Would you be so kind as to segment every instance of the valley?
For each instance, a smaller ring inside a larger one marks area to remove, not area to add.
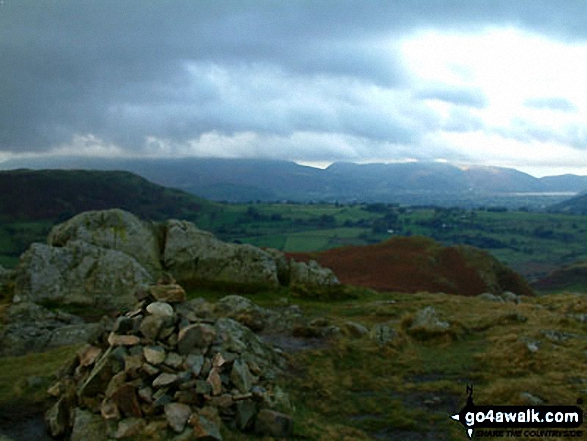
[[[208,283],[184,281],[189,306],[209,323],[230,318],[253,330],[261,341],[272,346],[288,363],[277,382],[288,398],[279,409],[294,418],[293,439],[328,440],[468,440],[464,427],[448,418],[465,405],[467,384],[475,384],[475,403],[497,405],[573,404],[587,400],[587,378],[583,375],[586,347],[586,303],[587,219],[579,214],[514,210],[503,207],[453,208],[376,203],[262,203],[231,204],[206,201],[176,190],[170,191],[123,173],[115,184],[126,190],[124,198],[94,200],[95,196],[80,199],[74,191],[64,192],[56,203],[50,193],[38,196],[48,208],[57,203],[69,207],[69,213],[113,205],[124,208],[143,219],[142,227],[114,211],[107,215],[85,213],[77,222],[78,228],[67,227],[59,213],[45,208],[37,214],[4,206],[0,228],[1,266],[14,269],[21,253],[34,241],[56,246],[49,268],[61,265],[65,275],[69,270],[61,262],[90,251],[86,259],[106,258],[91,246],[65,242],[81,237],[105,247],[122,247],[125,253],[138,253],[136,243],[162,248],[172,231],[193,231],[174,243],[179,247],[194,233],[213,251],[207,259],[233,255],[231,263],[199,264],[206,270],[244,264],[267,248],[277,249],[299,262],[315,261],[334,270],[345,285],[324,287],[293,283],[292,269],[274,285],[249,286],[220,279]],[[70,343],[26,354],[16,353],[3,356],[0,365],[0,440],[25,441],[28,432],[43,433],[40,414],[53,404],[45,392],[64,374],[63,360],[79,359],[84,345]],[[14,285],[29,289],[21,274],[36,274],[36,265],[42,265],[46,245],[37,248],[35,262],[16,278],[3,269],[0,294],[0,338],[19,332],[19,324],[35,326],[52,334],[69,319],[73,330],[87,325],[100,326],[115,318],[115,310],[87,306],[46,300],[26,313],[29,303],[22,304],[20,320],[12,300]],[[219,430],[208,439],[232,441],[251,440],[253,436],[217,422]],[[82,175],[97,194],[107,175]],[[90,283],[100,297],[114,294],[95,285],[105,281],[99,274]],[[142,265],[164,263],[163,257],[147,257],[139,253]],[[165,432],[145,439],[160,441],[180,439]],[[170,217],[192,222],[203,232],[186,228],[186,223],[163,220]],[[242,245],[254,245],[254,254],[233,254]],[[111,222],[119,217],[133,227],[110,227]],[[140,230],[152,237],[148,240],[130,237]],[[78,288],[83,283],[72,278],[66,291]],[[75,274],[87,266],[69,261]],[[92,295],[92,290],[81,291],[71,299]],[[375,273],[390,275],[390,279],[372,279]],[[114,232],[114,243],[101,232]],[[249,277],[248,272],[239,270],[238,277]],[[183,270],[175,274],[183,277],[192,270]],[[91,440],[105,440],[103,432]],[[166,425],[160,416],[153,424]],[[531,286],[508,268],[524,276]],[[270,254],[277,263],[280,254]]]

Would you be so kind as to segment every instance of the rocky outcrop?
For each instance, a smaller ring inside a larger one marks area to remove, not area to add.
[[[0,331],[0,356],[8,356],[21,355],[28,352],[41,352],[56,347],[67,345],[82,343],[96,337],[102,330],[102,323],[86,323],[78,317],[59,311],[51,311],[41,306],[25,302],[13,305],[8,309],[4,318],[5,324]]]
[[[275,288],[289,285],[297,289],[340,285],[332,271],[321,267],[315,262],[299,263],[286,259],[284,254],[276,250],[265,251],[252,246],[225,243],[187,221],[171,220],[156,226],[148,225],[129,213],[116,209],[85,212],[53,228],[48,237],[48,245],[34,244],[22,255],[15,273],[0,271],[0,294],[13,288],[14,302],[27,301],[42,304],[71,304],[93,306],[100,309],[115,310],[132,305],[134,291],[168,273],[184,286],[190,287],[199,286],[246,291]]]
[[[297,262],[291,259],[290,266],[290,285],[292,288],[301,287],[320,287],[335,286],[341,284],[336,276],[330,269],[322,267],[315,261],[311,259],[308,263],[302,262]]]
[[[104,310],[116,310],[133,304],[134,300],[133,294],[138,288],[151,282],[152,277],[135,259],[119,251],[103,248],[76,240],[71,240],[63,247],[56,247],[35,243],[22,255],[15,272],[14,302],[27,301],[42,304],[72,304],[92,306]]]
[[[196,285],[210,282],[232,286],[259,288],[276,288],[279,284],[275,260],[267,253],[258,248],[248,245],[229,244],[216,239],[211,233],[200,230],[193,224],[186,221],[171,220],[166,223],[165,245],[163,252],[163,260],[164,266],[175,278],[181,285]]]
[[[54,227],[48,235],[48,244],[53,246],[62,247],[71,241],[82,241],[103,248],[120,251],[136,259],[154,278],[158,277],[162,269],[159,259],[159,246],[153,226],[141,221],[131,213],[118,209],[111,209],[102,211],[90,211],[79,214],[65,222]]]
[[[443,333],[449,329],[450,325],[449,323],[440,319],[434,307],[428,306],[416,313],[413,321],[408,328],[408,332],[414,335],[419,334],[430,335]]]
[[[284,366],[284,358],[269,345],[265,344],[248,328],[229,318],[207,319],[199,318],[209,311],[198,311],[198,302],[162,302],[149,295],[130,311],[118,317],[111,328],[90,344],[81,349],[61,379],[48,390],[56,402],[45,415],[51,434],[56,437],[71,435],[71,439],[104,439],[133,437],[146,440],[164,438],[222,440],[221,429],[222,424],[234,429],[282,438],[292,434],[292,418],[283,412],[289,404],[287,397],[275,384],[275,378]],[[150,319],[158,322],[157,332],[145,324]],[[86,432],[94,435],[89,438],[80,436]]]

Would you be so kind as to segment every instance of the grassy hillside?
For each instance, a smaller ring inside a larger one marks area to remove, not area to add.
[[[35,171],[22,169],[0,172],[0,264],[9,267],[15,264],[18,257],[31,242],[43,241],[52,226],[84,211],[119,208],[129,211],[144,219],[161,220],[172,218],[188,219],[197,222],[202,216],[208,216],[217,210],[216,205],[205,200],[184,192],[159,186],[131,173],[122,171],[50,170],[41,170]]]
[[[577,262],[571,265],[555,270],[547,276],[533,284],[534,288],[544,292],[558,292],[562,291],[587,292],[587,262],[583,261],[584,262]]]
[[[570,295],[524,297],[521,303],[493,303],[479,298],[437,294],[365,293],[358,299],[326,302],[295,297],[287,291],[255,295],[253,299],[264,307],[283,308],[284,301],[297,304],[307,318],[344,329],[349,320],[371,329],[378,324],[393,328],[391,341],[380,345],[367,336],[357,337],[344,332],[332,339],[307,341],[293,337],[283,337],[290,366],[279,382],[292,399],[295,439],[364,441],[376,439],[397,440],[468,440],[464,428],[449,417],[464,406],[466,399],[466,385],[474,384],[476,405],[531,405],[537,401],[550,405],[572,405],[587,398],[586,379],[584,367],[584,324],[576,318],[587,313],[586,296]],[[5,422],[7,428],[32,409],[45,407],[46,389],[52,384],[56,371],[78,348],[59,348],[46,353],[2,358],[0,365],[0,413],[14,418]],[[428,306],[434,307],[440,318],[450,324],[448,331],[428,336],[411,333],[410,326],[417,312]],[[252,439],[251,435],[222,430],[225,441],[242,441]],[[222,293],[191,292],[190,297],[204,296],[209,300],[217,300]],[[496,440],[536,440],[547,438],[495,437]],[[564,439],[552,436],[551,441]]]
[[[43,170],[35,171],[22,169],[0,172],[0,217],[7,221],[28,220],[65,219],[84,211],[118,207],[134,213],[143,218],[158,219],[196,214],[209,206],[209,202],[180,191],[166,188],[152,183],[143,178],[128,172],[118,171],[60,170]]]
[[[550,207],[550,211],[556,212],[576,214],[587,214],[587,194],[583,194],[554,205]]]
[[[544,213],[493,208],[468,210],[455,208],[423,207],[403,207],[385,204],[241,204],[221,206],[214,222],[202,226],[213,231],[224,240],[248,243],[258,246],[276,248],[288,252],[314,252],[342,246],[374,244],[396,236],[407,237],[418,235],[430,237],[444,245],[469,245],[486,250],[501,261],[530,280],[538,280],[559,267],[568,265],[579,260],[587,260],[587,220],[586,216],[557,213]]]
[[[525,295],[533,294],[526,282],[518,275],[493,258],[487,253],[472,247],[444,247],[432,240],[424,237],[415,237],[405,238],[395,237],[379,244],[364,246],[352,246],[337,248],[317,253],[292,253],[291,256],[298,260],[314,259],[324,266],[331,268],[343,283],[384,291],[395,291],[411,293],[424,292],[443,292],[471,296],[487,292],[501,293],[503,291],[511,291]]]

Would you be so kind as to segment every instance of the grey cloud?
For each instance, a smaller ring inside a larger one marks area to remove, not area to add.
[[[418,142],[420,129],[436,124],[433,117],[418,128],[397,115],[388,115],[371,107],[357,108],[349,107],[345,96],[319,95],[326,100],[321,106],[287,102],[287,86],[274,86],[277,99],[255,94],[254,83],[217,84],[204,75],[196,78],[185,68],[190,61],[207,67],[219,66],[237,73],[242,66],[269,66],[303,82],[320,78],[333,85],[352,78],[366,87],[373,85],[390,89],[407,88],[405,74],[392,49],[376,42],[386,39],[390,42],[409,31],[423,27],[476,28],[481,25],[512,23],[567,39],[581,39],[587,36],[584,18],[587,14],[587,3],[581,0],[558,3],[542,0],[526,1],[496,0],[399,1],[303,0],[288,2],[225,0],[172,1],[107,0],[7,0],[0,11],[0,151],[42,151],[70,140],[73,135],[89,133],[127,148],[140,149],[148,135],[187,140],[212,129],[228,133],[247,130],[281,134],[294,130],[334,131],[396,142]],[[483,107],[484,98],[467,91],[437,91],[436,98],[464,106]],[[233,92],[229,89],[240,84],[250,88]]]
[[[529,107],[540,109],[548,109],[561,111],[566,112],[572,112],[577,109],[575,105],[565,98],[555,97],[546,98],[535,98],[527,100],[524,104]]]
[[[551,142],[563,144],[581,150],[587,149],[587,125],[570,124],[563,128],[555,129],[548,127],[539,126],[531,122],[520,119],[515,119],[512,123],[511,127],[492,129],[492,131],[504,137],[524,142],[535,141],[546,143]]]
[[[471,132],[481,130],[485,128],[485,123],[478,117],[473,115],[469,112],[460,108],[452,109],[451,110],[448,121],[442,125],[442,129],[451,132]]]
[[[429,89],[416,92],[414,97],[425,100],[438,100],[457,105],[478,108],[484,108],[487,104],[487,99],[479,90],[463,89],[451,89],[446,88],[442,89]]]

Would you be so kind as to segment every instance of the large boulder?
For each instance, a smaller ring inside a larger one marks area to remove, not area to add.
[[[104,248],[120,251],[136,259],[152,276],[157,277],[161,271],[160,256],[158,241],[153,226],[140,220],[132,214],[119,209],[112,209],[100,211],[90,211],[79,214],[65,222],[54,227],[48,235],[48,244],[61,247],[74,240],[81,241]]]
[[[323,287],[339,285],[340,283],[335,274],[328,268],[321,267],[316,261],[311,260],[307,263],[303,262],[297,262],[293,260],[290,263],[290,285],[293,287]]]
[[[11,305],[6,312],[5,324],[0,331],[0,356],[20,355],[30,352],[40,352],[53,348],[61,346],[81,343],[94,339],[102,330],[102,323],[86,323],[78,317],[59,311],[51,311],[41,306],[26,302]]]
[[[250,245],[241,245],[225,243],[215,238],[211,233],[200,230],[193,224],[186,221],[170,220],[166,223],[165,244],[163,254],[163,260],[164,266],[181,285],[211,284],[225,284],[229,286],[247,287],[256,289],[277,287],[279,284],[275,260],[267,253],[260,249]]]
[[[69,304],[91,306],[106,310],[118,309],[131,306],[134,302],[134,291],[152,282],[152,276],[133,258],[119,251],[102,248],[76,240],[71,240],[63,247],[55,247],[37,243],[31,245],[21,257],[16,270],[14,292],[14,302],[27,301],[42,304]]]

